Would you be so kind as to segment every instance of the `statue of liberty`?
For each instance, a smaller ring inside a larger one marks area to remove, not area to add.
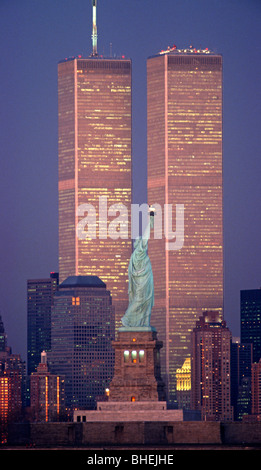
[[[154,209],[150,207],[150,215],[148,224],[143,235],[136,239],[134,243],[134,250],[131,256],[128,269],[129,285],[128,290],[129,300],[129,304],[124,316],[122,318],[122,323],[126,328],[131,327],[150,327],[151,310],[154,304],[154,286],[152,269],[150,260],[147,252],[148,246],[148,240],[150,236],[150,228],[153,227],[154,221]]]

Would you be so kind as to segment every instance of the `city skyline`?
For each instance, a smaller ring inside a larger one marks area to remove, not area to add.
[[[2,126],[1,185],[2,242],[1,247],[2,273],[8,281],[1,286],[1,314],[10,345],[15,352],[26,356],[26,279],[47,277],[51,271],[58,271],[58,205],[57,98],[57,65],[60,60],[83,53],[87,57],[91,52],[91,2],[79,2],[79,18],[71,1],[61,9],[61,2],[39,2],[36,6],[29,0],[25,2],[3,2],[0,8],[4,46],[1,59],[5,74],[1,77],[2,86],[6,90],[1,109]],[[146,2],[136,3],[123,6],[116,0],[113,8],[100,1],[98,7],[98,49],[100,53],[124,55],[133,59],[133,144],[134,202],[147,202],[146,187],[146,59],[174,43],[185,48],[192,43],[197,47],[201,45],[222,54],[224,62],[224,224],[225,246],[225,319],[234,336],[238,336],[240,316],[240,289],[255,289],[261,287],[260,270],[260,252],[258,238],[260,230],[260,172],[259,149],[260,91],[258,87],[258,64],[255,60],[260,42],[259,21],[261,17],[260,5],[256,2],[215,2],[211,8],[206,1],[195,2],[187,1],[181,6],[168,1],[166,10],[162,9],[160,2],[151,0],[150,18],[146,17]]]

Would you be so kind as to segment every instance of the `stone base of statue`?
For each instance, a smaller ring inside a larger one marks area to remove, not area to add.
[[[157,339],[157,333],[153,327],[121,327],[118,331],[117,340],[111,343],[115,351],[115,361],[114,376],[110,384],[109,391],[109,402],[152,402],[165,400],[165,385],[161,378],[160,367],[160,353],[163,343]]]
[[[97,410],[78,410],[74,411],[74,421],[79,422],[99,422],[103,423],[107,422],[121,424],[132,422],[165,422],[170,423],[176,421],[198,420],[200,417],[192,415],[188,411],[180,409],[175,410],[167,409],[167,403],[165,400],[165,386],[161,378],[160,369],[160,350],[163,346],[162,342],[157,340],[157,333],[153,327],[137,327],[129,328],[123,327],[118,330],[117,340],[112,343],[115,350],[115,369],[114,376],[110,384],[109,394],[106,398],[106,401],[97,401]]]
[[[93,423],[97,422],[104,423],[114,423],[115,429],[121,424],[123,429],[125,424],[132,422],[141,423],[155,422],[167,424],[168,426],[177,421],[200,421],[201,417],[200,412],[180,409],[167,409],[167,403],[164,401],[147,401],[125,402],[121,401],[117,402],[111,401],[102,401],[97,403],[97,410],[75,410],[73,417],[74,422]],[[103,437],[101,433],[101,441]]]

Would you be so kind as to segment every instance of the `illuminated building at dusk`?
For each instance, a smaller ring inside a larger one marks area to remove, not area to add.
[[[53,296],[58,287],[59,279],[58,273],[51,272],[49,278],[31,279],[27,281],[27,361],[28,375],[36,371],[38,365],[41,359],[41,352],[44,350],[49,352],[51,345],[51,310],[53,303]]]
[[[12,350],[7,344],[7,338],[2,320],[0,315],[0,429],[2,424],[12,420],[20,419],[22,408],[25,402],[25,363],[19,354],[12,354]],[[0,442],[1,440],[1,428],[0,430]]]
[[[32,373],[30,377],[30,404],[33,414],[34,419],[37,421],[58,421],[64,409],[65,400],[64,391],[64,378],[50,373],[48,369],[47,356],[46,352],[44,350],[41,355],[41,361],[37,368],[37,371]]]
[[[92,408],[96,405],[96,397],[103,395],[108,387],[113,375],[114,365],[114,353],[111,343],[115,336],[114,309],[110,292],[106,289],[106,285],[96,276],[69,276],[60,286],[54,297],[54,306],[52,310],[52,324],[51,351],[48,355],[48,365],[51,373],[65,377],[65,404],[67,408],[74,409],[79,407]]]
[[[231,405],[231,392],[230,388],[231,376],[230,368],[231,354],[231,333],[222,317],[222,314],[214,311],[208,311],[203,313],[193,330],[192,337],[191,374],[192,381],[191,398],[191,408],[195,410],[201,410],[202,420],[223,421],[229,421],[233,420],[233,409]]]
[[[251,410],[251,370],[253,354],[253,348],[251,343],[240,343],[239,338],[234,338],[231,347],[231,401],[234,411],[234,420],[241,420],[244,414],[250,414]]]
[[[177,385],[176,386],[177,396],[178,408],[185,409],[190,409],[191,389],[191,361],[190,357],[185,359],[185,361],[182,367],[183,368],[177,369],[176,376]]]
[[[1,436],[1,424],[6,423],[9,421],[15,421],[21,417],[22,405],[22,380],[20,372],[18,369],[12,370],[8,369],[0,372],[0,438]]]
[[[117,59],[103,58],[95,54],[88,58],[79,57],[63,61],[58,64],[59,142],[59,274],[61,283],[70,275],[96,275],[105,282],[111,293],[119,318],[123,315],[128,303],[128,264],[131,253],[131,240],[126,223],[121,226],[121,237],[117,232],[120,222],[117,218],[120,205],[124,205],[130,218],[132,180],[131,171],[132,133],[131,76],[131,61],[124,58]],[[78,223],[83,225],[84,231],[79,235]],[[88,203],[92,206],[94,213],[87,208]],[[87,224],[86,217],[92,222]]]
[[[248,290],[242,290],[240,293],[241,324],[241,343],[248,343],[252,344],[253,348],[253,362],[258,363],[261,357],[261,289],[252,289]]]
[[[252,415],[254,415],[260,419],[261,411],[261,358],[257,363],[253,363],[252,366],[252,379],[251,383],[252,401]]]
[[[166,217],[165,232],[170,236],[157,239],[153,234],[149,244],[149,254],[152,265],[155,288],[155,303],[152,313],[151,321],[164,345],[161,356],[162,364],[162,376],[167,386],[169,401],[176,402],[176,372],[190,355],[190,337],[196,322],[204,310],[217,309],[222,313],[223,305],[223,238],[222,163],[222,57],[207,50],[178,50],[174,47],[147,59],[147,132],[148,204],[158,203],[163,210],[165,204],[171,204],[172,222]],[[184,236],[182,245],[173,249],[167,241],[175,231],[176,207],[184,207]]]

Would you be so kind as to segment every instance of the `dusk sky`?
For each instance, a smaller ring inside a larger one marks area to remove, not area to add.
[[[240,290],[261,288],[261,282],[261,89],[261,0],[98,0],[97,22],[98,26],[98,54],[124,56],[132,59],[133,75],[133,167],[134,203],[147,202],[146,182],[146,59],[173,44],[179,48],[194,47],[208,48],[223,55],[223,143],[225,279],[225,302],[224,317],[234,337],[240,335]],[[28,279],[48,277],[51,271],[58,271],[58,150],[57,63],[67,57],[81,55],[87,57],[91,54],[92,0],[0,0],[0,35],[1,43],[0,66],[1,99],[0,108],[0,179],[0,216],[1,224],[0,247],[0,312],[12,351],[21,354],[26,361],[27,323],[26,284]]]

